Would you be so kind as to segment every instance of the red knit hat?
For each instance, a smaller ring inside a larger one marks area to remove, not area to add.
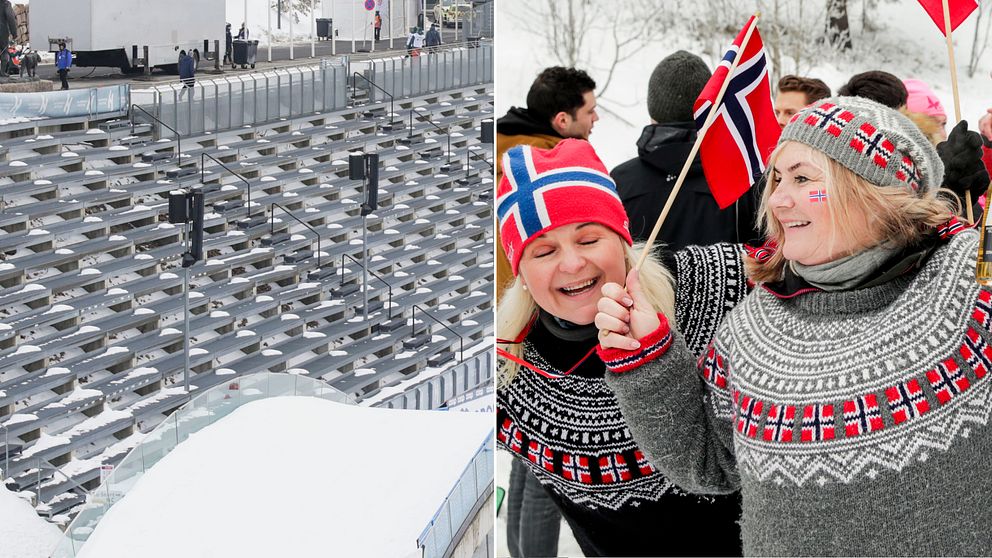
[[[618,195],[616,186],[590,144],[584,140],[565,139],[549,151],[526,145],[515,146],[505,153],[502,160],[503,176],[497,188],[496,208],[500,230],[500,240],[510,262],[514,275],[518,275],[518,266],[522,253],[530,241],[557,227],[577,223],[595,222],[610,228],[622,237],[628,244],[632,244],[627,214]]]

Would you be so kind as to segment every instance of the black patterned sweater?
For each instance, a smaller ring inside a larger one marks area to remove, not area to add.
[[[617,556],[706,555],[740,555],[739,520],[740,508],[737,492],[721,496],[692,496],[678,488],[647,460],[632,437],[614,395],[604,382],[605,366],[595,353],[569,375],[553,380],[522,366],[510,384],[497,390],[497,439],[500,446],[526,462],[561,510],[586,555]],[[689,247],[670,256],[667,263],[676,278],[676,318],[693,350],[701,354],[726,313],[746,295],[748,288],[743,276],[741,248],[730,243],[703,247]],[[597,344],[595,326],[567,330],[546,314],[541,314],[524,341],[525,361],[555,375],[571,368]],[[689,536],[705,524],[709,537]]]

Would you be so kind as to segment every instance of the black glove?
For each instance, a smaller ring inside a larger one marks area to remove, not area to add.
[[[958,194],[963,204],[966,192],[971,191],[972,204],[977,202],[979,196],[985,194],[989,184],[989,176],[982,159],[982,138],[977,132],[969,131],[967,122],[962,120],[953,128],[946,141],[937,145],[936,149],[945,167],[944,186]]]

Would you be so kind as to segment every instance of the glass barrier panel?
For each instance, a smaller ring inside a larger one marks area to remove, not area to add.
[[[438,546],[446,547],[451,540],[452,536],[450,513],[449,504],[445,502],[438,514],[433,527],[433,535]]]

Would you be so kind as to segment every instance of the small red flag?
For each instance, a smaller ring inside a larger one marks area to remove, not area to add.
[[[759,180],[765,169],[767,159],[779,139],[780,129],[774,114],[766,57],[760,35],[756,27],[749,40],[737,68],[732,76],[727,75],[753,17],[751,17],[728,50],[694,105],[694,116],[698,129],[702,128],[724,81],[731,80],[719,105],[717,115],[702,141],[699,152],[706,180],[721,210],[731,205]]]
[[[947,0],[952,33],[978,6],[977,0]],[[940,31],[946,36],[945,25],[942,0],[918,0],[929,16],[934,22]]]

